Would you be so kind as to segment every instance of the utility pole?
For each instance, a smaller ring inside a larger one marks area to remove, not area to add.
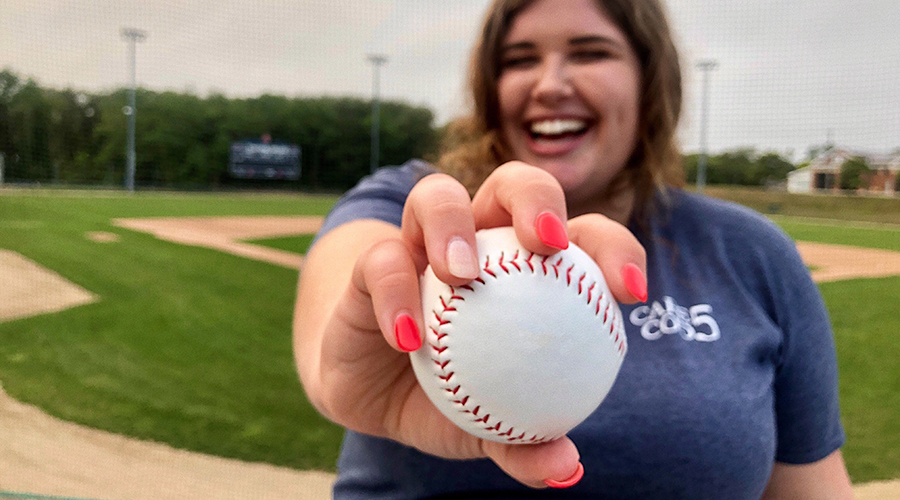
[[[379,163],[380,143],[380,87],[380,67],[387,62],[387,56],[379,54],[369,54],[368,59],[373,65],[373,84],[372,121],[371,144],[370,167],[370,173],[374,173],[377,168]]]
[[[130,77],[127,106],[122,110],[127,117],[127,124],[128,130],[127,134],[126,167],[126,171],[125,186],[128,192],[134,192],[135,167],[136,163],[135,144],[135,130],[136,108],[135,96],[136,90],[136,43],[145,39],[147,34],[144,31],[132,28],[122,28],[121,35],[129,43],[130,73]]]
[[[709,75],[719,64],[714,60],[702,60],[697,65],[703,74],[702,85],[701,118],[700,151],[698,161],[698,168],[696,186],[699,193],[703,192],[706,183],[707,143],[708,114],[709,96]]]

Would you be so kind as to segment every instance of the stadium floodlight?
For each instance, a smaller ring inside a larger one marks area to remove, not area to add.
[[[130,76],[128,98],[128,104],[123,108],[123,112],[127,117],[127,124],[128,128],[126,158],[127,163],[126,168],[126,173],[125,186],[128,192],[134,192],[135,164],[136,164],[135,143],[135,130],[136,108],[135,100],[136,86],[136,64],[135,47],[137,42],[142,41],[147,37],[146,32],[135,28],[121,28],[121,36],[128,42],[129,47],[130,69]]]
[[[697,67],[703,73],[701,113],[700,151],[698,161],[698,167],[696,184],[698,192],[702,193],[706,182],[707,144],[708,109],[709,93],[708,89],[709,85],[709,73],[718,66],[718,62],[714,60],[708,59],[697,62]]]
[[[370,168],[370,173],[374,173],[378,167],[380,147],[380,95],[380,67],[388,61],[387,56],[380,54],[369,54],[367,57],[369,62],[373,63],[373,92],[372,115],[372,131],[371,135],[372,139],[371,145]]]

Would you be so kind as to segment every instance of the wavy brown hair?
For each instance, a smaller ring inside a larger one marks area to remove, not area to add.
[[[653,205],[654,192],[666,186],[682,186],[684,178],[676,135],[676,129],[682,106],[682,81],[680,64],[664,10],[659,0],[595,0],[597,5],[626,35],[641,64],[641,95],[636,147],[624,169],[613,180],[603,196],[610,196],[626,189],[635,189],[635,216],[644,221]],[[500,77],[502,44],[515,17],[537,0],[494,0],[485,17],[481,34],[471,56],[468,81],[472,110],[470,115],[451,122],[447,128],[438,167],[457,178],[473,193],[497,165],[513,159],[500,134],[498,83]]]

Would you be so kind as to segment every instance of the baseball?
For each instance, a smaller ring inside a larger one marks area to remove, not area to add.
[[[588,417],[603,401],[615,381],[627,349],[621,313],[596,263],[576,245],[547,257],[526,251],[519,243],[511,226],[478,231],[476,235],[480,270],[478,278],[461,287],[450,287],[437,279],[429,266],[420,280],[426,331],[423,347],[409,355],[419,383],[435,406],[457,426],[478,437],[503,443],[530,444],[551,441],[561,437]]]

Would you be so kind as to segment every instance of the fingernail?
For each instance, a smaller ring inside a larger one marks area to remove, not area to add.
[[[582,478],[584,474],[584,468],[581,462],[579,462],[578,467],[574,474],[570,477],[562,481],[557,481],[549,479],[544,480],[544,483],[548,486],[552,488],[568,488],[578,483]]]
[[[555,214],[548,212],[543,212],[536,218],[536,231],[539,238],[546,245],[559,249],[566,249],[569,243],[565,228],[561,220]]]
[[[646,278],[638,266],[632,263],[628,263],[623,268],[622,273],[625,286],[628,291],[635,297],[642,302],[646,302],[648,298],[648,291]]]
[[[410,352],[418,350],[422,346],[422,341],[420,336],[418,327],[415,321],[409,314],[403,313],[396,318],[394,326],[394,331],[397,342],[400,349],[406,352]]]
[[[456,237],[449,242],[446,253],[449,272],[455,277],[467,279],[473,279],[477,277],[480,272],[475,252],[471,246],[462,238]]]

